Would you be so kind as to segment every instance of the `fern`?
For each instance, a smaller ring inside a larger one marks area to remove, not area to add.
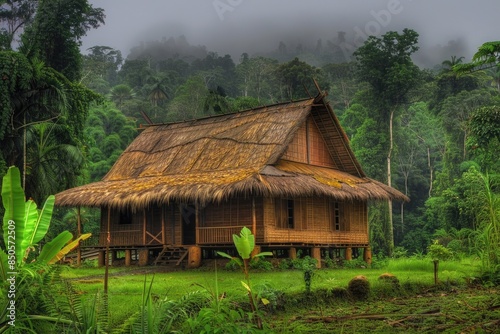
[[[131,333],[135,334],[144,333],[170,333],[182,324],[187,319],[196,315],[204,307],[209,305],[210,296],[205,292],[201,291],[190,292],[177,300],[159,299],[155,299],[151,292],[153,283],[153,280],[148,284],[145,277],[143,292],[142,304],[140,310],[131,316],[120,326],[112,331],[115,333]]]

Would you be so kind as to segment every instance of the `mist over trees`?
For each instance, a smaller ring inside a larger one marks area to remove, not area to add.
[[[293,44],[278,40],[275,49],[265,53],[254,53],[249,49],[237,59],[189,42],[182,36],[139,44],[127,56],[107,45],[93,46],[80,55],[78,43],[87,30],[96,28],[105,21],[104,13],[83,0],[42,2],[24,0],[11,3],[30,5],[17,12],[17,19],[1,17],[11,28],[2,30],[0,62],[5,79],[0,83],[0,173],[13,164],[19,166],[25,177],[26,194],[39,198],[71,186],[99,180],[137,133],[137,128],[148,119],[159,123],[185,120],[236,111],[316,95],[313,77],[323,90],[329,91],[329,100],[347,133],[354,151],[368,176],[390,184],[410,197],[412,202],[392,206],[373,205],[369,213],[371,245],[376,254],[389,255],[424,253],[435,240],[458,253],[474,253],[480,245],[470,240],[478,240],[485,224],[498,224],[499,206],[492,202],[489,212],[478,194],[498,197],[497,175],[500,171],[499,113],[500,91],[498,44],[489,44],[478,49],[478,56],[468,65],[459,53],[428,67],[416,66],[413,54],[419,47],[418,32],[409,29],[371,37],[353,54],[347,54],[341,45],[348,42],[344,33],[338,32],[329,39],[320,39]],[[51,24],[58,16],[48,16],[49,22],[37,15],[54,13],[48,3],[70,4],[67,21]],[[494,215],[485,219],[487,211]]]

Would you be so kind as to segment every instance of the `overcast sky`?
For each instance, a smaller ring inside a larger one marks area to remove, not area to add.
[[[494,0],[372,0],[368,1],[352,0],[206,0],[90,0],[93,6],[103,8],[106,15],[106,24],[95,30],[90,31],[83,41],[83,49],[96,45],[104,45],[119,49],[127,56],[131,48],[145,41],[184,35],[191,45],[205,45],[209,51],[215,51],[222,55],[229,53],[236,62],[242,52],[250,54],[275,50],[280,41],[315,45],[318,39],[335,40],[338,31],[345,31],[348,38],[360,42],[369,34],[380,35],[389,30],[401,31],[405,27],[419,32],[420,58],[429,58],[432,50],[451,44],[459,47],[461,54],[455,55],[470,58],[480,45],[487,41],[500,40],[500,0]]]

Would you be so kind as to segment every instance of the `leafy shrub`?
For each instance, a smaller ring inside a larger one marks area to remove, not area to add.
[[[331,294],[333,298],[338,299],[344,300],[349,298],[349,293],[347,289],[343,287],[335,287],[331,289]]]
[[[344,261],[343,263],[343,267],[348,269],[363,268],[367,268],[368,264],[362,259],[360,258],[356,258],[358,259],[353,259],[348,261]]]
[[[279,310],[284,310],[286,301],[285,294],[283,291],[276,289],[269,284],[265,283],[264,284],[258,285],[253,288],[257,291],[258,298],[261,300],[267,300],[268,303],[265,306],[266,310],[273,312]]]
[[[262,259],[252,259],[250,262],[250,268],[259,270],[268,271],[272,270],[273,268],[273,267],[272,263],[266,260]]]
[[[292,268],[292,263],[291,259],[283,259],[279,261],[278,268],[283,270]]]
[[[453,253],[455,258],[459,258],[459,254],[463,254],[462,255],[465,253],[464,250],[465,249],[463,244],[461,240],[455,239],[453,240],[452,240],[448,243],[447,248]]]
[[[500,286],[500,265],[493,269],[495,270],[491,270],[483,272],[479,278],[482,284],[488,286]]]
[[[407,254],[408,252],[404,247],[398,246],[394,248],[393,253],[393,258],[402,258],[407,257]]]
[[[232,271],[240,270],[240,266],[236,260],[233,259],[226,263],[225,267],[225,270]]]
[[[401,289],[399,279],[394,275],[390,273],[382,273],[378,278],[378,283],[376,287],[376,295],[386,297],[399,295]]]
[[[428,247],[428,254],[432,259],[439,260],[448,260],[452,258],[453,258],[453,252],[445,246],[435,243]]]
[[[305,258],[299,259],[299,258],[292,260],[293,268],[302,270],[304,274],[303,277],[304,280],[306,293],[310,293],[311,290],[312,280],[314,276],[314,271],[318,268],[316,267],[317,263],[317,260],[308,256],[303,257]]]
[[[333,268],[335,267],[335,263],[333,259],[331,258],[330,257],[328,253],[326,253],[324,257],[324,263],[326,268]]]

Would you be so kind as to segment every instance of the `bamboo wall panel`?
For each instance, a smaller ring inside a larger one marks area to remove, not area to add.
[[[168,225],[171,231],[166,234],[171,236],[168,243],[174,245],[178,245],[182,244],[182,219],[180,211],[180,206],[177,204],[170,204],[168,212],[169,217],[167,227]]]
[[[227,201],[219,203],[212,203],[206,206],[202,211],[202,220],[200,226],[200,230],[203,228],[205,232],[209,228],[214,228],[216,232],[213,233],[220,233],[219,228],[229,228],[226,230],[234,231],[236,226],[237,233],[238,235],[243,225],[252,230],[253,221],[252,216],[252,198],[234,198]],[[255,198],[256,220],[257,226],[256,241],[263,240],[264,232],[262,228],[263,224],[262,198]],[[207,239],[203,239],[204,243],[217,242]],[[203,238],[208,238],[208,233],[202,232],[205,233]],[[215,239],[220,237],[215,234],[214,235]],[[229,235],[232,241],[232,234]]]
[[[110,246],[121,246],[142,245],[142,213],[131,214],[127,214],[127,223],[120,221],[120,217],[126,214],[125,212],[121,212],[117,210],[111,210],[110,227],[110,232],[109,236]],[[108,235],[107,231],[108,227],[108,211],[106,207],[101,210],[101,232],[99,235],[99,246],[107,246]]]
[[[252,224],[252,208],[251,201],[244,201],[237,198],[235,199],[231,199],[227,201],[219,203],[213,203],[204,208],[204,218],[202,224],[203,227],[232,226],[241,226],[239,225],[250,227]]]
[[[336,166],[330,154],[330,152],[325,142],[321,133],[310,115],[307,122],[307,126],[309,158],[309,163],[315,165],[335,168]]]
[[[305,122],[297,131],[295,135],[289,145],[282,158],[283,159],[300,162],[305,163],[308,161],[307,156],[307,141],[306,132],[307,134],[306,126]]]
[[[336,168],[337,167],[330,154],[330,151],[324,140],[322,135],[311,116],[301,126],[297,131],[284,154],[282,159],[326,167]]]
[[[331,199],[325,198],[295,198],[295,224],[294,228],[284,228],[281,220],[280,206],[284,199],[266,198],[263,203],[264,223],[264,233],[265,231],[264,243],[299,244],[305,243],[318,244],[354,244],[358,245],[363,244],[368,244],[368,237],[366,207],[366,203],[360,202],[338,202],[340,217],[340,230],[335,230],[335,217],[333,209],[334,203]]]
[[[199,244],[211,244],[209,245],[218,244],[233,244],[233,234],[239,235],[240,231],[245,226],[232,226],[228,227],[199,227]]]

